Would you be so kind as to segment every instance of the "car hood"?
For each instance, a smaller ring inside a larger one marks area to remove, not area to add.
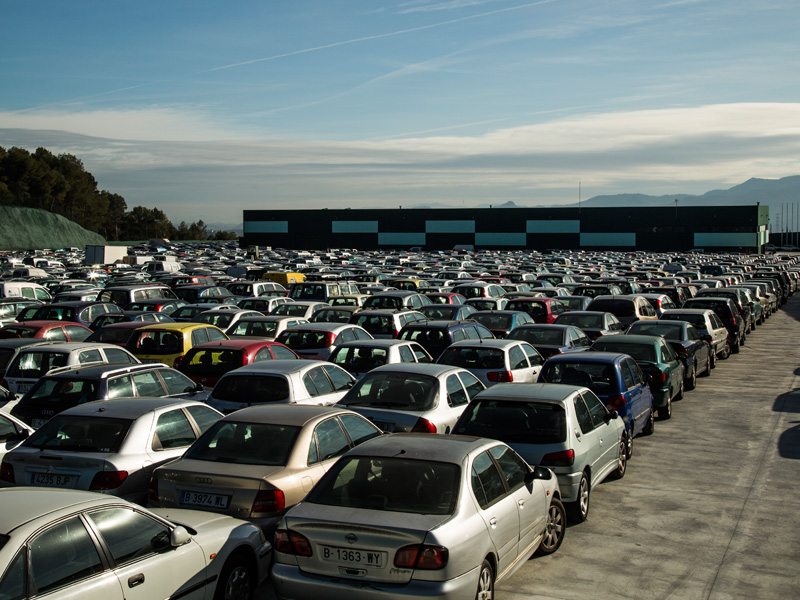
[[[148,509],[155,514],[176,524],[182,525],[199,533],[205,532],[217,529],[230,529],[238,524],[245,525],[250,525],[247,522],[222,514],[199,510],[172,508],[152,508]]]

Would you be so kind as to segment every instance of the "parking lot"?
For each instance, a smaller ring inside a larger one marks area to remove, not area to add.
[[[800,590],[800,495],[800,350],[795,341],[800,334],[800,293],[750,335],[740,354],[720,362],[710,378],[698,378],[698,387],[677,404],[670,421],[657,421],[654,436],[635,439],[633,455],[625,479],[603,483],[593,493],[589,519],[584,523],[570,526],[561,549],[552,556],[534,558],[510,579],[499,584],[496,595],[504,600],[638,598],[659,599],[794,598]],[[274,598],[270,585],[265,584],[259,597]]]

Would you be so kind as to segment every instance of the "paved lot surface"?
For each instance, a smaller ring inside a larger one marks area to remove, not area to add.
[[[698,387],[674,406],[670,421],[657,421],[654,435],[634,441],[634,453],[624,480],[603,483],[592,494],[589,521],[569,527],[562,547],[553,556],[534,558],[495,591],[500,600],[575,599],[772,599],[800,598],[800,343],[800,292],[749,337],[740,354],[719,362],[711,377],[698,377]],[[268,583],[259,590],[259,598],[275,598]]]

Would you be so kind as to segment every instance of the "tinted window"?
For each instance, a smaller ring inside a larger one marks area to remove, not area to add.
[[[381,431],[361,416],[353,414],[352,415],[342,414],[339,418],[354,445],[360,444],[368,440],[381,435]]]
[[[136,364],[136,359],[127,352],[121,349],[113,348],[104,348],[103,352],[105,353],[107,361],[110,363]]]
[[[477,456],[473,464],[471,482],[473,491],[478,502],[482,509],[486,509],[505,495],[506,491],[502,476],[487,452],[485,452]]]
[[[0,581],[0,598],[7,600],[24,600],[26,597],[26,580],[25,575],[26,555],[23,549],[16,556],[6,571],[2,581]]]
[[[118,566],[136,561],[164,550],[170,547],[170,531],[167,526],[149,517],[128,508],[109,508],[89,513],[90,518],[101,534]]]
[[[289,401],[290,390],[288,380],[282,376],[262,375],[229,375],[221,379],[215,387],[212,393],[213,398],[225,401],[240,402],[246,402],[256,404],[283,401]]]
[[[182,411],[178,409],[162,413],[158,418],[152,446],[153,450],[160,450],[190,446],[195,439],[195,435],[190,423]]]
[[[349,444],[345,435],[338,422],[334,417],[319,424],[315,430],[315,443],[310,446],[309,453],[309,464],[330,459],[341,455],[349,449]]]
[[[506,480],[509,489],[513,491],[525,483],[525,476],[530,470],[526,462],[522,459],[510,448],[503,446],[495,446],[488,451],[496,460]]]
[[[31,581],[40,595],[91,576],[104,570],[93,542],[83,524],[77,516],[50,528],[40,534],[29,543],[29,560]]]
[[[130,376],[122,376],[109,379],[107,384],[108,388],[108,398],[127,397],[133,397],[134,393],[132,383]]]
[[[510,367],[512,370],[528,368],[529,366],[528,362],[522,350],[519,346],[512,346],[509,351],[509,359]]]
[[[578,423],[581,431],[585,434],[593,430],[594,426],[592,418],[590,413],[580,394],[579,394],[574,397],[574,406]]]
[[[26,446],[43,450],[50,449],[64,451],[117,453],[133,421],[123,419],[95,417],[79,417],[60,414],[53,417],[31,435],[26,442]]]
[[[330,381],[321,367],[317,367],[308,371],[303,377],[303,383],[310,397],[314,397],[327,394],[332,393],[334,390]]]
[[[187,451],[184,458],[194,460],[267,466],[285,466],[293,448],[300,428],[291,426],[271,424],[251,423],[238,423],[234,421],[216,421]]]
[[[546,403],[509,401],[488,398],[477,401],[469,406],[458,421],[455,433],[467,435],[488,436],[509,444],[522,442],[532,444],[554,444],[566,441],[566,413],[561,405]]]
[[[414,411],[429,410],[434,407],[438,388],[438,380],[430,376],[383,371],[369,373],[360,380],[354,386],[340,402],[347,406],[366,406],[383,407],[401,411],[405,410]]]

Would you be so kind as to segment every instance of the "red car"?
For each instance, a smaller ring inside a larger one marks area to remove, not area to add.
[[[512,298],[506,305],[505,310],[510,311],[519,311],[526,312],[537,323],[543,323],[552,324],[559,315],[567,311],[566,307],[555,298],[527,297],[529,298]]]
[[[126,321],[124,322],[114,323],[100,327],[91,335],[88,341],[114,344],[123,347],[125,347],[129,339],[138,328],[155,324],[151,322],[141,321]]]
[[[51,341],[71,342],[84,341],[93,333],[90,329],[76,322],[52,320],[42,320],[10,324],[0,330],[0,339],[19,338],[39,338]]]
[[[424,294],[435,304],[464,304],[466,297],[460,294],[455,293],[436,292]]]
[[[194,381],[208,387],[213,387],[222,376],[231,370],[263,360],[296,359],[300,358],[295,352],[283,344],[273,341],[246,339],[233,339],[202,343],[189,350],[176,368]]]

